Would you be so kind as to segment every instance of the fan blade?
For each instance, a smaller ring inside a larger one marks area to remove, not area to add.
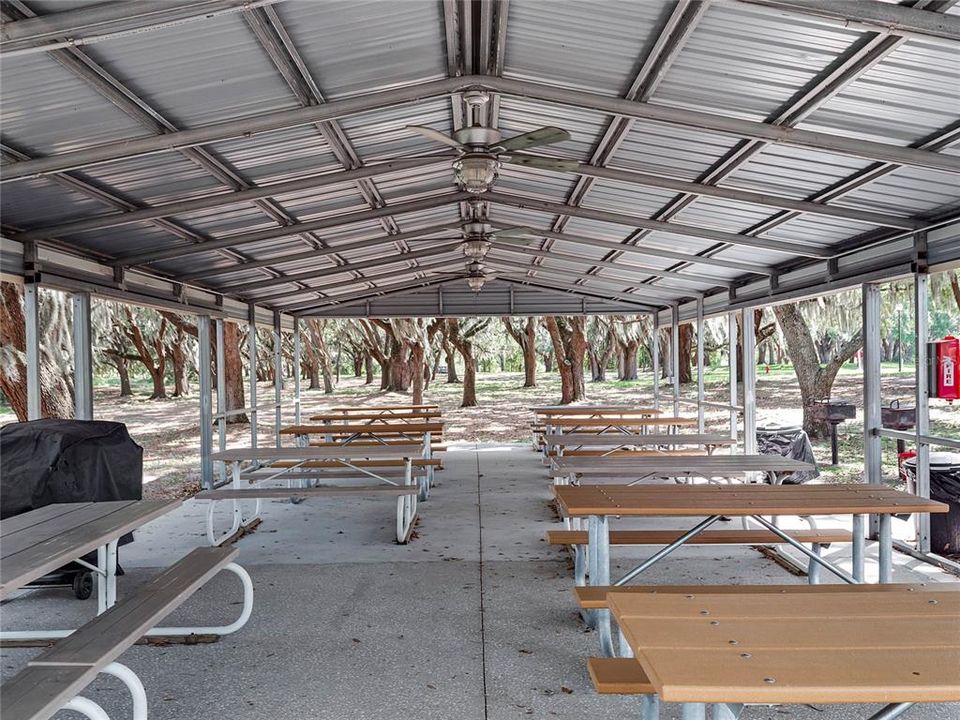
[[[539,242],[539,238],[527,237],[500,237],[499,234],[492,240],[494,246],[501,245],[515,245],[528,246],[533,245]]]
[[[538,146],[562,142],[570,139],[570,134],[565,130],[555,127],[547,126],[533,131],[509,138],[498,143],[496,147],[507,151],[516,150],[522,150]]]
[[[430,127],[414,125],[409,125],[404,128],[417,133],[429,139],[445,144],[460,150],[465,150],[467,149],[454,139]]]
[[[523,226],[515,226],[513,227],[509,227],[495,228],[494,233],[493,233],[497,239],[504,239],[514,237],[525,237],[535,235],[535,231],[531,228]]]
[[[508,163],[548,170],[564,172],[576,172],[580,165],[578,161],[567,160],[537,156],[517,155],[512,155],[508,157],[500,156],[500,160]]]

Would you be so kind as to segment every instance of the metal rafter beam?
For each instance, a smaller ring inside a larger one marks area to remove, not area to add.
[[[185,282],[232,274],[266,266],[278,266],[289,263],[315,259],[327,255],[367,248],[374,244],[385,241],[408,240],[416,238],[428,238],[429,236],[454,230],[451,226],[438,225],[406,231],[398,235],[390,237],[377,236],[355,241],[347,242],[319,250],[311,250],[257,260],[246,261],[233,266],[211,269],[183,275],[178,275],[178,279]]]
[[[397,215],[431,209],[472,197],[468,192],[457,192],[375,209],[349,213],[319,220],[296,223],[287,226],[217,238],[202,243],[156,251],[149,251],[120,258],[110,264],[122,266],[148,264],[171,258],[179,258],[229,247],[237,247],[242,245],[296,235],[305,232],[309,232],[378,219],[387,215]]]
[[[353,291],[329,296],[321,302],[313,302],[308,305],[302,304],[295,306],[281,306],[281,312],[290,313],[297,315],[308,314],[308,311],[341,306],[348,306],[377,297],[385,296],[418,288],[436,286],[458,281],[460,278],[421,278],[412,281],[382,286],[378,288],[362,291]]]
[[[682,237],[691,237],[749,247],[754,247],[786,254],[818,258],[831,257],[833,253],[828,250],[785,241],[759,239],[755,237],[695,226],[650,219],[643,217],[585,208],[493,192],[489,192],[484,196],[490,203],[506,205],[522,209],[549,213],[559,215],[566,215],[649,230]]]
[[[770,275],[774,272],[768,268],[750,263],[718,258],[710,258],[647,246],[641,246],[621,245],[619,241],[607,240],[579,235],[575,236],[565,233],[561,234],[551,230],[539,229],[533,229],[532,234],[538,236],[560,240],[566,242],[648,257],[658,257],[696,264],[718,267],[723,267],[751,274]],[[723,279],[698,271],[700,277],[722,281]]]
[[[284,277],[252,282],[242,282],[218,286],[224,293],[240,293],[245,295],[258,290],[287,284],[297,281],[309,281],[324,277],[408,261],[413,261],[419,258],[430,257],[454,251],[460,244],[460,242],[450,243],[402,253],[396,253],[388,252],[379,257],[357,262],[350,262],[339,266],[307,270],[291,274]],[[358,283],[366,282],[367,278],[357,278]],[[414,266],[411,270],[418,270]]]
[[[552,249],[540,249],[493,241],[491,246],[499,251],[549,259],[579,265],[596,266],[624,271],[632,271],[645,276],[653,275],[666,278],[671,278],[684,282],[709,288],[718,286],[730,287],[734,284],[730,281],[723,279],[709,280],[701,274],[693,275],[686,275],[675,271],[661,270],[655,268],[586,258],[582,256],[559,252]],[[661,282],[660,287],[673,287],[681,291],[686,288],[666,282]]]
[[[748,4],[757,4],[784,10],[790,13],[812,15],[868,25],[878,29],[893,32],[901,32],[956,41],[960,40],[960,16],[946,15],[893,3],[878,2],[874,0],[739,0]]]
[[[583,297],[605,300],[615,300],[631,304],[643,311],[655,311],[662,307],[643,302],[643,298],[635,295],[627,295],[622,293],[605,291],[538,277],[517,276],[506,273],[498,273],[496,279],[522,286],[527,286],[553,290],[558,290]]]
[[[381,280],[396,281],[403,277],[421,275],[425,273],[443,269],[450,269],[452,260],[448,258],[437,262],[419,264],[418,266],[404,269],[368,274],[361,280],[354,278],[333,283],[324,283],[322,287],[311,287],[306,290],[292,292],[274,293],[267,295],[258,295],[252,300],[257,303],[272,303],[277,300],[286,300],[321,290],[328,294],[332,291],[365,284],[371,284],[366,290],[376,290],[375,283]],[[313,299],[300,304],[312,305],[317,301]],[[287,306],[284,302],[282,306],[286,312]]]
[[[737,137],[760,140],[837,154],[956,173],[960,173],[960,158],[895,145],[785,127],[661,105],[637,102],[525,81],[489,76],[467,76],[435,81],[333,101],[322,105],[263,114],[256,117],[233,120],[156,137],[124,140],[84,149],[62,153],[5,167],[3,180],[7,181],[31,177],[157,152],[170,151],[279,129],[324,121],[444,95],[471,87],[485,88],[489,91],[633,118],[693,128]]]
[[[103,2],[38,17],[20,19],[3,25],[0,53],[8,55],[42,52],[68,46],[78,46],[109,38],[163,28],[237,12],[279,1],[277,0],[143,0]]]

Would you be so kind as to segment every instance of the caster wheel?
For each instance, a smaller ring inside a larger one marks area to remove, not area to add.
[[[93,574],[89,572],[82,572],[74,575],[73,582],[73,590],[76,598],[82,600],[88,599],[92,596],[93,588]]]

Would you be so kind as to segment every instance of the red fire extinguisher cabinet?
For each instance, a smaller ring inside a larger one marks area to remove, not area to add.
[[[930,352],[929,356],[930,364],[929,391],[930,396],[953,401],[960,398],[960,339],[952,336],[946,336],[941,340],[930,343]]]

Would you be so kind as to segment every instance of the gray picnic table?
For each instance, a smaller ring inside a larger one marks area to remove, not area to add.
[[[212,545],[219,545],[259,518],[263,499],[289,498],[296,501],[305,497],[320,496],[334,497],[351,495],[386,496],[397,499],[397,539],[401,544],[408,540],[417,517],[417,500],[423,489],[414,485],[413,468],[414,463],[432,463],[432,459],[421,458],[421,444],[412,442],[379,446],[355,446],[348,444],[332,447],[291,447],[233,448],[214,453],[212,459],[231,464],[232,481],[229,488],[207,490],[197,495],[197,499],[209,501],[206,518],[207,534]],[[231,529],[218,535],[215,530],[214,506],[219,500],[232,502]],[[317,480],[355,477],[375,479],[380,486],[314,486]],[[260,483],[276,480],[287,481],[287,487],[255,487]],[[255,503],[252,512],[246,513],[240,501],[248,498]]]
[[[98,575],[98,615],[113,606],[117,598],[116,584],[117,548],[120,537],[169,512],[180,505],[180,499],[161,501],[124,501],[65,503],[53,504],[0,521],[0,599],[50,572],[71,562],[78,562]],[[69,631],[3,631],[0,636],[3,640],[47,639],[61,637]],[[96,566],[87,563],[80,558],[96,549],[99,557]]]
[[[665,434],[617,434],[572,433],[546,436],[547,451],[553,447],[557,448],[560,457],[565,450],[588,448],[614,451],[620,449],[660,447],[705,447],[710,454],[716,447],[727,447],[737,444],[729,435],[719,434],[687,433]]]

